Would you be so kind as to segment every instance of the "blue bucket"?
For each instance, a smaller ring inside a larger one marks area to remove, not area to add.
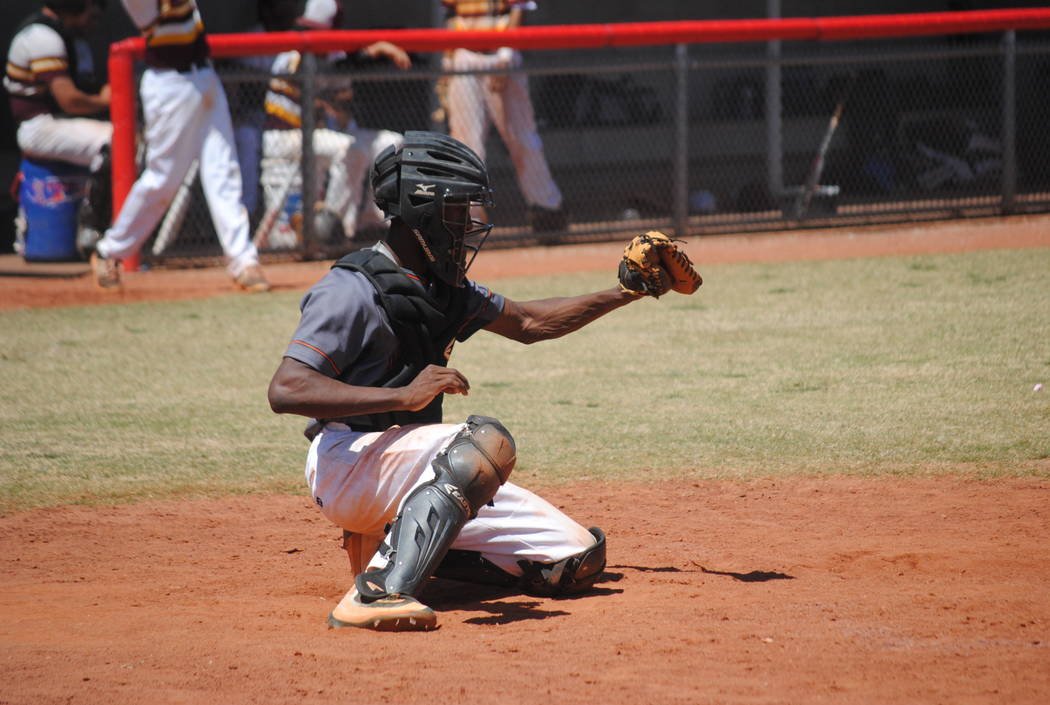
[[[84,195],[87,177],[89,172],[87,168],[62,162],[25,159],[21,163],[22,181],[19,190],[19,199],[27,225],[23,258],[28,261],[75,261],[80,259],[76,246],[77,216],[79,205]]]

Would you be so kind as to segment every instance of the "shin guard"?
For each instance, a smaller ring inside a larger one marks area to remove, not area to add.
[[[388,563],[384,568],[365,572],[357,576],[356,583],[362,600],[366,602],[393,596],[417,596],[427,578],[432,575],[444,558],[466,521],[476,516],[479,509],[491,500],[510,474],[516,458],[514,442],[508,431],[495,419],[471,415],[466,426],[433,461],[435,476],[433,480],[414,489],[406,498],[388,534]]]

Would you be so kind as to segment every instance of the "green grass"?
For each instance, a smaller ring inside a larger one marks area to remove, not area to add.
[[[1034,383],[1050,381],[1050,249],[954,255],[704,267],[705,285],[693,298],[674,294],[633,304],[566,338],[526,347],[483,332],[457,347],[451,362],[471,379],[471,396],[446,398],[446,419],[458,420],[473,412],[499,417],[513,431],[519,445],[518,478],[555,482],[586,478],[642,480],[670,476],[746,476],[800,473],[916,473],[962,471],[991,475],[1050,475],[1050,391],[1032,393]],[[302,419],[273,415],[266,404],[266,385],[297,322],[299,292],[166,303],[0,312],[0,495],[0,511],[74,502],[117,502],[147,498],[251,492],[301,492],[305,448]],[[611,274],[499,280],[494,288],[518,300],[604,288]]]

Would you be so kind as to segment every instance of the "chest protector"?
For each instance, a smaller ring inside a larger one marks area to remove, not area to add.
[[[381,253],[369,248],[346,255],[332,266],[363,273],[376,289],[378,302],[384,310],[399,344],[395,357],[389,361],[386,374],[375,386],[398,387],[408,384],[429,364],[446,366],[456,334],[461,330],[465,322],[470,289],[451,287],[437,280],[429,289],[418,279],[410,275]],[[331,419],[346,424],[359,431],[382,431],[394,425],[441,422],[443,395],[439,395],[426,407],[418,411],[395,411]]]

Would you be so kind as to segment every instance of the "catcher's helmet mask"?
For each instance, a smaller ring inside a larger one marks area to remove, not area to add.
[[[397,217],[415,233],[435,277],[452,286],[462,286],[466,273],[491,230],[492,224],[471,218],[471,206],[493,206],[486,168],[478,156],[464,144],[441,133],[408,130],[400,150],[392,145],[377,157],[371,175],[376,204],[388,218]]]

